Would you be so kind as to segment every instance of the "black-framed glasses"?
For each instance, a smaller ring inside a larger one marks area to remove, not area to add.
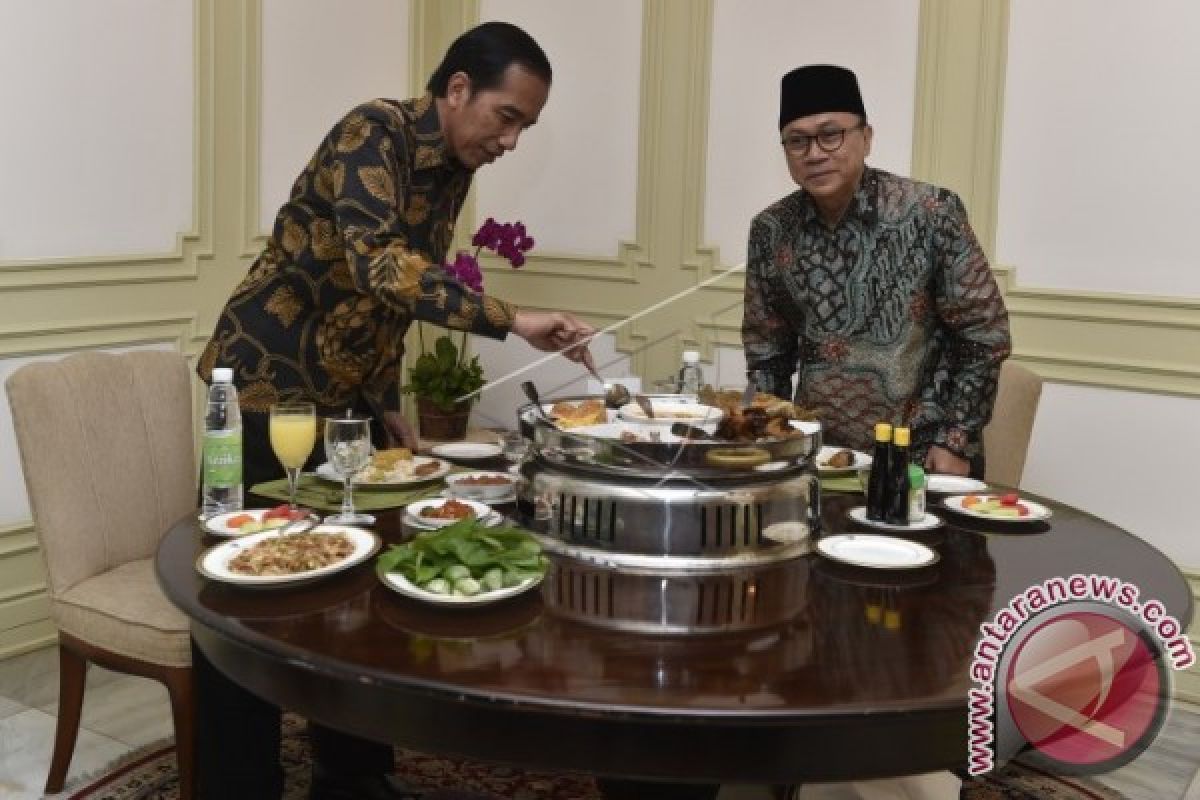
[[[790,155],[803,156],[808,153],[814,140],[822,152],[829,154],[835,152],[840,149],[844,142],[846,133],[865,128],[865,123],[860,123],[854,126],[847,128],[822,130],[815,134],[790,133],[782,139],[782,144],[786,152]]]

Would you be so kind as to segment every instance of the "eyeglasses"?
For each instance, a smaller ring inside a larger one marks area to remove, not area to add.
[[[814,134],[805,134],[793,133],[783,138],[782,143],[784,148],[789,155],[803,156],[808,153],[814,140],[822,152],[829,154],[839,150],[844,142],[846,133],[862,129],[866,126],[864,122],[849,128],[824,130]]]

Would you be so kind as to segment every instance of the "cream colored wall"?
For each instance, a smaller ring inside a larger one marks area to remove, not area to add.
[[[0,127],[0,169],[7,191],[0,193],[0,379],[28,361],[93,348],[169,347],[194,357],[207,339],[220,306],[260,248],[259,233],[324,131],[344,109],[372,95],[408,96],[410,66],[417,50],[410,40],[410,4],[393,0],[302,0],[158,2],[154,0],[109,0],[88,4],[49,0],[11,7],[0,30],[0,96],[9,124]],[[52,642],[42,570],[19,470],[6,397],[0,393],[0,658]],[[355,30],[351,15],[373,23]],[[272,120],[260,124],[260,111],[268,109]],[[322,66],[314,51],[338,67]]]
[[[786,186],[760,144],[744,163],[754,176],[741,181],[726,157],[740,129],[773,147],[774,91],[781,69],[816,57],[852,61],[863,73],[880,144],[877,162],[959,190],[988,252],[995,253],[1015,324],[1017,357],[1049,378],[1045,419],[1059,424],[1034,447],[1029,479],[1101,508],[1103,467],[1095,466],[1095,482],[1072,477],[1105,459],[1058,453],[1087,443],[1079,420],[1100,431],[1119,407],[1124,417],[1168,420],[1147,442],[1189,419],[1200,388],[1200,301],[1185,283],[1166,283],[1182,252],[1161,236],[1153,253],[1169,266],[1127,282],[1053,288],[1066,262],[1021,264],[1045,252],[1013,249],[1023,235],[1009,198],[1034,191],[1015,154],[1046,98],[1023,95],[1037,74],[1027,59],[1046,57],[1030,33],[1042,23],[1031,0],[943,0],[834,4],[801,0],[764,7],[800,30],[829,31],[828,37],[797,32],[795,54],[762,47],[786,25],[762,28],[730,0],[623,0],[614,5],[538,0],[412,0],[405,14],[386,1],[194,0],[194,5],[108,0],[101,8],[131,14],[129,38],[77,47],[81,60],[64,69],[57,42],[83,12],[61,0],[22,7],[22,30],[0,32],[0,52],[26,54],[2,90],[15,118],[40,120],[46,97],[82,97],[80,86],[118,84],[126,58],[165,65],[142,91],[186,83],[182,105],[179,90],[129,125],[127,98],[94,107],[86,122],[48,113],[46,136],[25,136],[31,150],[0,149],[4,175],[61,155],[47,146],[73,125],[111,148],[115,163],[140,162],[137,142],[166,138],[145,152],[159,161],[120,187],[100,167],[52,172],[80,195],[108,199],[116,217],[60,204],[61,194],[30,177],[37,191],[0,197],[0,283],[0,360],[10,368],[17,360],[85,348],[167,344],[193,356],[206,338],[221,303],[257,251],[275,204],[320,133],[352,101],[423,82],[453,35],[482,18],[509,15],[541,36],[561,71],[543,124],[526,136],[519,151],[482,175],[459,230],[469,231],[481,216],[522,216],[542,242],[520,272],[492,263],[487,272],[488,289],[532,308],[568,308],[613,331],[600,350],[614,372],[631,369],[652,380],[675,370],[681,349],[698,346],[716,382],[737,383],[741,276],[729,268],[742,260],[744,219]],[[12,503],[0,536],[0,655],[42,642],[50,629],[37,612],[39,575],[31,529]],[[1164,2],[1145,8],[1135,31],[1194,24],[1185,4]],[[1158,64],[1162,39],[1123,41],[1124,63]],[[1138,530],[1181,560],[1196,558],[1190,544],[1167,529]],[[524,359],[520,344],[484,349],[490,369],[506,369]],[[351,8],[373,22],[361,37],[324,35],[350,16]],[[303,48],[288,48],[287,40],[323,42],[322,57],[346,67],[331,75]],[[1157,470],[1132,470],[1133,485],[1185,471],[1169,459]],[[1086,25],[1068,38],[1083,53],[1102,47]],[[685,297],[623,325],[627,315],[676,294]],[[558,364],[542,380],[549,384],[574,378],[579,370]],[[12,220],[55,220],[71,212],[39,233]],[[0,455],[6,477],[14,466],[10,443]],[[54,32],[56,47],[28,47]],[[1145,288],[1149,296],[1095,290]],[[507,399],[487,413],[503,421]],[[181,28],[192,47],[178,46]],[[1066,253],[1061,241],[1045,250]]]

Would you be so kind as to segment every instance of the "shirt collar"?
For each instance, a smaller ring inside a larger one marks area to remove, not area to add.
[[[413,130],[416,135],[419,153],[416,166],[419,170],[440,168],[459,169],[464,168],[449,154],[433,94],[427,93],[404,103],[413,120]]]

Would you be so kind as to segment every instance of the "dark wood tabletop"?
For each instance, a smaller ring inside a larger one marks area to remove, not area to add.
[[[796,578],[806,581],[805,599],[788,623],[739,635],[663,636],[624,633],[562,619],[545,610],[537,590],[489,606],[445,609],[401,596],[382,584],[369,563],[313,583],[286,589],[248,589],[206,580],[194,569],[198,553],[221,540],[203,535],[194,517],[178,521],[164,538],[157,555],[158,576],[168,595],[193,621],[194,638],[214,664],[259,696],[335,728],[419,749],[523,765],[655,779],[769,783],[880,777],[942,769],[964,763],[966,751],[968,668],[980,625],[1022,590],[1049,577],[1094,573],[1122,578],[1158,600],[1186,627],[1193,613],[1188,585],[1171,561],[1139,538],[1082,511],[1046,500],[1054,515],[1050,522],[1018,525],[972,521],[933,507],[949,524],[915,538],[937,549],[939,564],[917,572],[892,574],[842,567],[810,553]],[[845,514],[862,496],[826,492],[823,504],[824,534],[856,529]],[[378,512],[375,530],[388,543],[406,537],[399,510]]]

